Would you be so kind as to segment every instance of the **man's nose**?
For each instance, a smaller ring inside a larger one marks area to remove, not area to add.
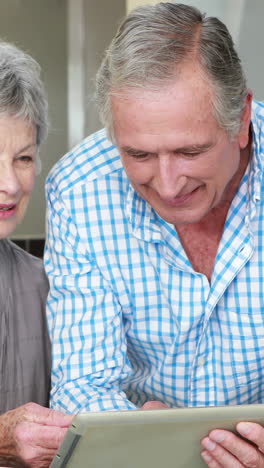
[[[187,177],[182,173],[181,166],[179,161],[177,161],[177,156],[171,155],[173,156],[168,156],[160,157],[158,163],[158,171],[156,175],[157,186],[156,188],[158,191],[160,196],[165,199],[170,199],[175,197],[180,194],[187,182]]]
[[[0,161],[0,192],[5,192],[8,194],[12,195],[16,194],[19,189],[19,181],[16,173],[12,165],[8,163],[4,163]]]

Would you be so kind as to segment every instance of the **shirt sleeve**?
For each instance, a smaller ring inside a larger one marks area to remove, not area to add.
[[[67,202],[51,184],[47,183],[47,239],[45,251],[45,265],[50,284],[50,290],[47,303],[47,315],[53,350],[52,363],[52,384],[50,405],[54,408],[69,413],[74,413],[90,411],[135,409],[135,405],[130,402],[121,388],[122,381],[128,377],[131,371],[131,365],[128,359],[126,341],[121,308],[117,297],[111,289],[111,284],[105,280],[96,263],[96,259],[89,255],[89,243],[92,239],[87,239],[87,247],[81,241],[76,224],[71,215],[70,198]]]

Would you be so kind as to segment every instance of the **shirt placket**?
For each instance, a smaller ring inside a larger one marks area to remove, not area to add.
[[[208,332],[208,325],[217,304],[225,292],[229,285],[250,258],[253,252],[253,246],[250,238],[249,231],[245,228],[243,241],[240,234],[240,241],[237,242],[237,253],[235,258],[232,262],[232,271],[227,267],[233,255],[231,250],[227,248],[224,258],[221,259],[221,264],[216,264],[215,269],[214,277],[220,279],[212,281],[211,287],[205,307],[203,325],[201,335],[198,341],[195,355],[190,372],[188,404],[191,406],[201,406],[214,405],[221,400],[221,396],[218,396],[217,375],[213,375],[212,348],[214,345],[214,341]]]

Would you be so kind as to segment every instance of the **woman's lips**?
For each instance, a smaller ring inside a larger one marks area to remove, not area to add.
[[[16,210],[16,205],[12,204],[7,205],[5,204],[0,204],[0,220],[11,218],[14,214]]]

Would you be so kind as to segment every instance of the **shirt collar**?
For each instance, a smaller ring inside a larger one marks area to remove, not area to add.
[[[128,220],[131,224],[133,235],[137,238],[142,239],[146,241],[160,242],[162,239],[160,227],[160,219],[162,223],[163,222],[157,213],[153,209],[150,204],[145,201],[134,189],[130,183],[128,187],[126,206],[126,212]]]
[[[256,106],[253,101],[251,124],[252,136],[252,147],[249,168],[248,193],[248,199],[249,209],[252,210],[254,206],[260,202],[261,198],[261,191],[263,175],[263,151],[261,142],[263,138],[260,125],[260,121],[257,117],[256,112]]]

